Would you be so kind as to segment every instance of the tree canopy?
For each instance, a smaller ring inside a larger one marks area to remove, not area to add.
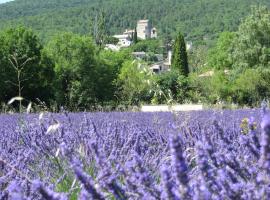
[[[248,16],[239,27],[239,29],[236,33],[236,37],[234,43],[232,47],[233,51],[232,52],[233,66],[236,68],[245,68],[243,69],[249,68],[266,67],[270,67],[270,11],[265,7],[262,6],[258,7],[253,7],[252,10],[251,15]]]
[[[215,47],[209,51],[208,56],[208,62],[207,64],[209,68],[212,68],[220,70],[221,69],[230,69],[232,66],[232,61],[229,55],[230,55],[231,52],[229,51],[232,51],[232,43],[235,37],[235,33],[231,32],[223,32],[219,37],[218,39]]]
[[[129,0],[48,0],[44,1],[36,0],[20,0],[0,5],[0,28],[21,24],[30,27],[38,32],[42,39],[48,39],[60,31],[69,31],[80,34],[87,34],[91,32],[92,28],[91,24],[99,13],[101,8],[105,15],[105,23],[109,34],[113,34],[120,33],[127,28],[135,28],[137,20],[146,18],[151,20],[154,26],[157,28],[159,36],[165,36],[169,35],[175,37],[181,29],[187,39],[193,41],[198,41],[211,40],[217,37],[220,32],[227,31],[236,31],[242,19],[250,13],[250,5],[254,5],[261,4],[270,6],[270,2],[267,0],[207,0],[202,1],[198,0],[191,1],[183,0],[137,0],[135,1]]]

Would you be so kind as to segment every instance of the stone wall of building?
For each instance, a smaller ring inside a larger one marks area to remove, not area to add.
[[[137,35],[139,39],[144,39],[142,40],[146,39],[151,38],[152,29],[151,22],[150,24],[149,20],[139,20],[137,24]]]

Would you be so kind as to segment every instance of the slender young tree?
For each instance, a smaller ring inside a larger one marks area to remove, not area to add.
[[[35,58],[27,58],[27,56],[25,55],[21,57],[17,57],[19,56],[15,53],[14,54],[10,56],[9,60],[16,74],[16,79],[17,77],[16,83],[10,82],[13,84],[17,87],[18,93],[17,97],[18,96],[20,99],[22,96],[22,91],[24,87],[22,83],[28,79],[22,79],[22,73],[24,73],[24,68],[28,62],[29,62]],[[21,114],[22,108],[22,100],[19,100],[19,110]]]
[[[105,13],[102,11],[100,11],[100,12],[96,14],[93,24],[91,23],[93,33],[91,33],[91,37],[92,35],[94,39],[97,46],[101,46],[105,44],[104,43],[106,39],[107,35],[106,24],[105,17]]]
[[[185,42],[184,37],[180,32],[177,37],[173,46],[172,64],[172,70],[176,70],[177,71],[181,74],[185,76],[188,76],[189,72],[188,61],[187,55],[186,46]]]
[[[42,101],[49,103],[50,99],[53,99],[53,90],[54,70],[53,72],[54,65],[46,55],[38,38],[31,30],[23,27],[8,29],[4,31],[0,31],[1,44],[0,47],[0,80],[1,90],[0,101],[2,102],[6,102],[14,97],[24,98],[32,102]],[[22,103],[19,99],[20,103],[18,108],[22,111]]]

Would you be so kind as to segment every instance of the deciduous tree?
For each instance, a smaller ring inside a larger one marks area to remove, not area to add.
[[[243,69],[249,68],[266,67],[270,67],[270,11],[265,7],[253,7],[251,15],[244,20],[240,26],[235,39],[233,45],[232,59],[234,68]]]

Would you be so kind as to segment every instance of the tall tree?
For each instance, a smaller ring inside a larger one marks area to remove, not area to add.
[[[180,32],[176,38],[175,42],[173,46],[172,64],[172,69],[175,70],[176,70],[181,74],[185,76],[188,76],[189,72],[188,62],[188,58],[186,49],[186,45],[184,37]]]
[[[96,95],[95,91],[98,86],[97,81],[99,78],[97,70],[97,66],[96,51],[92,40],[90,37],[82,36],[70,33],[64,33],[54,38],[48,45],[46,49],[50,57],[55,64],[56,82],[57,83],[55,88],[56,92],[56,100],[58,105],[65,106],[71,110],[76,110],[80,108],[89,108],[92,104],[96,102]]]
[[[266,67],[270,67],[270,11],[265,7],[252,7],[252,11],[251,15],[247,17],[239,27],[239,29],[236,34],[236,37],[233,43],[233,50],[231,55],[233,63],[233,67],[239,69],[255,68],[260,67],[264,68]]]
[[[96,45],[101,46],[103,45],[106,39],[106,28],[105,13],[102,11],[100,11],[100,12],[96,14],[94,21],[93,28],[93,35]]]
[[[213,48],[209,50],[208,57],[208,67],[217,69],[219,70],[230,69],[232,65],[232,61],[230,57],[230,55],[232,48],[232,43],[235,37],[235,33],[231,32],[225,32],[221,33],[218,39],[216,44]]]

